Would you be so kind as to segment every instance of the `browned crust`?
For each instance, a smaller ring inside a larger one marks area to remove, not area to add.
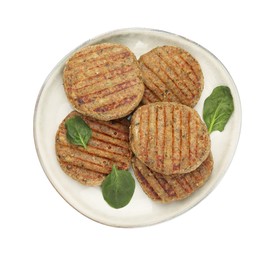
[[[166,203],[169,202],[185,199],[197,190],[204,185],[209,178],[212,172],[213,166],[213,159],[211,153],[207,158],[198,168],[191,172],[185,174],[169,175],[165,175],[158,173],[152,171],[138,159],[135,156],[132,160],[132,165],[136,178],[140,184],[143,190],[152,200]]]
[[[194,170],[206,159],[210,151],[210,137],[206,125],[195,110],[187,106],[172,102],[158,102],[139,107],[132,116],[130,130],[130,142],[131,148],[137,158],[149,167],[153,171],[169,175],[170,174],[186,173]]]
[[[141,73],[138,62],[134,54],[125,46],[119,44],[109,43],[104,43],[100,44],[86,46],[75,53],[70,57],[65,66],[63,75],[64,87],[68,99],[75,109],[81,113],[92,117],[99,120],[107,121],[124,117],[131,113],[138,105],[143,97],[144,87]]]
[[[56,134],[56,153],[58,161],[63,171],[74,179],[85,185],[100,185],[106,176],[106,175],[110,173],[113,165],[115,164],[119,169],[126,170],[129,168],[131,159],[131,151],[129,147],[129,121],[125,119],[107,122],[101,121],[97,121],[89,117],[81,115],[80,113],[73,111],[66,117],[60,125]],[[92,130],[92,136],[89,141],[86,149],[80,146],[71,144],[67,141],[66,134],[65,121],[70,118],[77,115],[82,117]]]
[[[145,90],[142,102],[145,104],[163,101],[178,102],[191,107],[195,106],[200,98],[204,84],[204,78],[199,62],[189,53],[181,48],[173,46],[160,46],[162,47],[157,47],[140,57],[139,62],[142,73],[145,86]]]

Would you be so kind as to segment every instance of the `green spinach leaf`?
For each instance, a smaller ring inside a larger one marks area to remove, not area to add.
[[[209,133],[210,133],[217,130],[221,132],[222,131],[223,131],[230,117],[234,110],[234,107],[233,98],[229,87],[225,86],[217,86],[213,91],[209,97],[205,99],[203,110],[203,118],[208,128]]]
[[[113,165],[111,173],[106,177],[101,186],[104,200],[112,207],[117,209],[126,206],[130,201],[134,193],[135,187],[135,183],[134,179],[129,171],[122,170],[118,170],[115,165]]]
[[[75,116],[66,120],[65,124],[67,131],[66,136],[68,141],[73,144],[83,146],[85,149],[87,146],[87,144],[92,135],[92,131],[90,128],[83,119],[79,116]]]

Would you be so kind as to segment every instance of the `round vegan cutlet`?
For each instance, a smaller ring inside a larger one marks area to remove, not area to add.
[[[73,111],[66,117],[60,125],[56,134],[56,152],[58,161],[63,171],[74,179],[83,184],[92,186],[96,185],[100,185],[105,178],[111,171],[113,165],[117,165],[118,169],[125,170],[129,168],[131,160],[131,151],[129,145],[129,121],[125,119],[121,119],[107,122],[101,121],[97,121],[87,116],[81,115],[80,113]],[[88,125],[92,131],[92,136],[89,141],[86,148],[69,143],[66,137],[66,132],[65,121],[75,116],[80,116]]]
[[[124,117],[132,112],[138,105],[142,98],[144,90],[144,86],[141,73],[138,62],[134,54],[125,46],[119,44],[109,43],[86,46],[78,51],[70,57],[65,66],[63,76],[65,92],[70,102],[78,112],[92,117],[99,120],[107,121]]]
[[[145,86],[145,90],[142,102],[145,104],[162,101],[177,102],[191,107],[195,106],[200,98],[204,84],[204,77],[199,63],[193,56],[182,48],[171,46],[162,46],[153,49],[139,58],[139,62],[142,73]]]
[[[196,111],[192,108],[178,103],[170,102],[158,102],[141,106],[136,110],[131,119],[130,134],[130,142],[131,148],[136,157],[154,171],[168,175],[172,174],[185,173],[189,172],[197,168],[207,157],[210,151],[210,137],[206,126]]]
[[[185,174],[167,175],[157,173],[151,170],[136,157],[133,157],[132,161],[132,165],[136,178],[140,184],[143,190],[148,196],[150,198],[155,201],[165,202],[169,202],[183,199],[187,197],[204,185],[209,178],[212,172],[213,168],[213,159],[211,153],[210,153],[206,160],[196,169],[193,171]]]

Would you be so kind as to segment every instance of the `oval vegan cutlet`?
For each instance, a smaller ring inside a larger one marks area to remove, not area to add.
[[[204,79],[200,65],[194,57],[189,53],[181,48],[173,46],[160,46],[162,47],[157,47],[140,57],[139,62],[142,73],[145,86],[145,92],[142,100],[143,104],[163,101],[176,102],[192,107],[195,106],[200,98],[203,89]]]
[[[129,120],[123,119],[107,122],[101,121],[97,121],[89,117],[81,115],[80,113],[73,111],[66,117],[60,125],[56,134],[56,152],[58,161],[64,172],[79,182],[86,185],[100,185],[105,178],[111,171],[113,165],[115,164],[120,170],[126,170],[129,168],[131,160],[131,151],[129,145]],[[80,146],[68,143],[66,136],[65,120],[78,115],[88,124],[92,131],[92,136],[89,141],[86,149]]]
[[[169,202],[184,199],[190,195],[204,185],[209,178],[212,172],[213,166],[213,159],[211,153],[207,158],[198,168],[191,172],[185,174],[165,175],[158,173],[154,172],[141,162],[137,157],[133,157],[132,161],[132,165],[134,172],[135,176],[144,192],[148,195],[148,197],[155,201],[165,202]]]
[[[195,110],[187,106],[172,102],[157,102],[139,107],[132,116],[130,130],[130,145],[133,152],[140,161],[156,172],[162,173],[167,175],[181,173],[187,173],[197,168],[207,157],[210,151],[210,137],[206,125]]]
[[[75,109],[81,113],[92,117],[99,120],[107,121],[124,117],[133,111],[137,107],[141,100],[144,92],[144,86],[141,73],[138,62],[134,54],[125,46],[113,43],[103,43],[101,44],[86,46],[75,53],[70,57],[65,66],[63,76],[65,91],[68,99]]]

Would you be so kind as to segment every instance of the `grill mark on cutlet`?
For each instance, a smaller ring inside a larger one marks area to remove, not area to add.
[[[169,63],[166,60],[161,54],[157,52],[156,54],[160,59],[166,65],[167,69],[168,70],[163,70],[166,74],[167,76],[173,83],[179,91],[185,95],[188,100],[194,98],[194,94],[186,83],[185,83],[182,79],[180,83],[183,83],[185,86],[183,89],[177,81],[176,82],[175,75],[177,79],[179,76],[174,67],[171,67]],[[187,91],[189,93],[186,93],[186,89]],[[170,75],[171,74],[173,75]]]
[[[87,169],[83,169],[82,167],[74,166],[76,165],[60,162],[61,167],[64,171],[66,173],[71,177],[76,180],[83,184],[95,186],[96,185],[100,185],[105,178],[107,174],[103,174],[99,172]]]
[[[121,138],[115,137],[112,135],[105,133],[102,132],[97,129],[96,129],[92,127],[90,127],[92,131],[93,132],[97,133],[103,136],[106,136],[112,138],[116,140],[125,141],[126,138]]]
[[[104,172],[101,172],[106,174],[110,173],[110,170],[113,164],[116,164],[118,167],[126,169],[128,168],[128,163],[127,163],[122,160],[118,160],[101,155],[97,154],[94,150],[94,152],[88,152],[87,150],[83,150],[77,147],[72,148],[71,146],[66,144],[60,143],[59,145],[64,147],[68,149],[69,151],[71,150],[75,152],[78,152],[80,156],[81,156],[81,154],[88,156],[87,160],[83,159],[84,158],[77,156],[73,155],[73,156],[68,154],[67,153],[66,158],[70,158],[75,161],[78,162],[86,163],[92,166],[94,165],[103,169],[104,169]],[[104,161],[109,161],[110,169],[106,170],[106,165],[104,166],[96,163],[90,160],[88,160],[92,157],[96,157],[99,159],[106,160]],[[69,161],[62,157],[60,157],[60,160],[64,162],[68,162]],[[128,157],[124,157],[124,160],[128,160]],[[87,168],[84,164],[83,167],[83,168]],[[100,149],[94,149],[97,151]],[[88,157],[90,156],[91,156],[90,158]],[[70,159],[69,162],[71,162]]]
[[[91,161],[85,160],[84,159],[80,157],[66,155],[68,156],[64,157],[63,157],[60,155],[59,161],[67,165],[70,164],[78,167],[82,169],[94,171],[98,172],[102,174],[107,174],[109,173],[112,166],[110,165],[110,169],[107,169],[107,167],[104,167]],[[107,162],[107,159],[103,159],[106,160]]]
[[[148,154],[149,128],[149,114],[147,109],[144,108],[146,107],[142,107],[141,106],[140,111],[141,112],[139,118],[137,119],[139,122],[139,139],[136,147],[138,151],[138,152],[145,162],[148,158]]]
[[[159,74],[163,72],[163,74],[166,78],[166,83],[168,80],[173,84],[172,89],[174,89],[180,93],[177,93],[177,97],[180,94],[184,97],[188,98],[188,94],[189,95],[193,94],[191,93],[182,92],[186,90],[184,89],[182,89],[178,84],[176,80],[178,77],[177,73],[176,73],[174,68],[172,68],[164,58],[157,52],[159,51],[153,51],[151,55],[155,58],[158,63],[157,65],[159,70]],[[168,85],[170,84],[165,84]],[[160,75],[161,77],[161,74]]]
[[[108,112],[112,110],[116,109],[122,106],[125,106],[133,101],[137,96],[138,95],[133,95],[129,97],[126,97],[118,101],[103,105],[103,106],[98,107],[92,110],[95,112],[101,112],[103,113]]]
[[[110,150],[106,150],[102,148],[98,147],[96,147],[98,151],[99,150],[102,151],[106,153],[111,153],[109,154],[115,155],[113,154],[121,156],[126,157],[125,154],[120,153],[113,151],[112,152],[110,148]],[[105,143],[107,142],[102,141]]]
[[[196,80],[199,81],[199,78],[197,73],[195,72],[194,67],[197,66],[198,66],[198,64],[194,58],[192,56],[185,52],[183,52],[180,56],[180,58],[186,62],[190,67],[192,71],[194,76],[195,76]],[[192,65],[189,61],[190,58],[192,61]]]
[[[198,187],[201,184],[205,177],[203,173],[203,171],[208,171],[208,169],[204,163],[203,162],[201,166],[202,170],[199,170],[195,172],[193,181],[193,185],[194,187]],[[207,160],[206,158],[205,162]]]
[[[129,65],[125,66],[119,66],[116,68],[112,70],[104,71],[106,72],[101,73],[88,77],[84,77],[84,79],[76,81],[71,83],[71,87],[67,88],[68,90],[73,91],[71,90],[78,91],[82,91],[85,89],[93,86],[93,90],[95,86],[95,84],[99,84],[108,80],[110,80],[121,76],[129,73],[129,74],[135,70],[132,65]],[[83,86],[79,87],[76,86],[80,86],[83,82],[87,83]],[[99,79],[97,80],[93,82],[93,79]]]
[[[174,106],[169,105],[164,107],[165,111],[165,121],[164,119],[165,125],[165,145],[164,152],[165,150],[164,168],[165,170],[162,171],[172,172],[172,124],[173,126],[171,119],[172,121],[172,107]]]
[[[182,82],[194,98],[199,94],[198,84],[200,84],[201,83],[197,81],[199,80],[194,81],[194,80],[190,78],[189,74],[186,69],[181,66],[174,58],[175,54],[176,56],[178,54],[174,51],[164,50],[163,48],[159,48],[159,53],[163,58],[166,63],[172,70],[177,76],[177,78],[181,80],[181,84]]]
[[[191,186],[187,180],[186,177],[186,173],[183,177],[179,178],[177,178],[178,183],[179,183],[186,193],[190,194],[192,191],[193,190]]]
[[[159,48],[158,50],[161,55],[165,58],[166,58],[167,63],[168,63],[172,64],[170,66],[174,68],[175,73],[179,76],[181,76],[184,71],[186,77],[184,78],[186,79],[191,83],[196,83],[189,77],[189,73],[187,73],[187,69],[184,68],[177,62],[178,56],[182,55],[182,53],[188,57],[193,60],[194,64],[200,68],[200,66],[196,60],[190,55],[187,52],[183,51],[180,54],[180,52],[179,51],[166,48]],[[185,64],[191,69],[191,66],[185,58],[184,60]]]
[[[81,150],[81,149],[73,147],[72,146],[65,143],[59,143],[60,152],[58,154],[59,159],[64,162],[68,163],[72,163],[72,161],[66,160],[65,157],[68,158],[70,158],[69,157],[73,159],[73,161],[77,161],[76,160],[89,163],[92,165],[94,165],[100,168],[104,168],[105,167],[101,164],[94,162],[95,161],[86,160],[81,157],[79,157],[75,155],[78,154],[81,156],[81,154],[88,156],[91,154],[89,152]],[[67,152],[66,153],[66,154],[63,153]]]
[[[142,129],[143,129],[142,126],[143,120],[142,119],[143,113],[140,113],[139,124],[139,144],[138,149],[143,145],[142,132],[143,134]]]
[[[173,161],[172,159],[173,165],[172,170],[175,171],[179,170],[180,168],[181,148],[180,146],[181,138],[181,129],[180,125],[181,121],[181,109],[180,111],[178,107],[174,107],[173,105],[173,115],[172,119],[173,125],[172,124],[173,131],[172,129],[173,135],[173,139],[174,137],[173,144]]]
[[[156,182],[161,186],[163,190],[169,198],[176,197],[176,194],[172,186],[163,176],[161,178],[160,174],[158,178],[154,175],[153,175],[155,179]]]
[[[98,91],[106,90],[111,88],[116,85],[124,82],[125,81],[121,82],[119,81],[115,83],[116,80],[121,79],[119,76],[122,76],[123,80],[126,80],[128,76],[127,74],[131,75],[131,73],[135,70],[130,67],[126,70],[119,74],[114,73],[116,74],[107,77],[100,74],[97,74],[104,78],[102,78],[97,81],[93,82],[89,82],[85,85],[81,87],[77,88],[68,87],[67,90],[76,93],[77,96],[82,94],[88,92],[87,95],[92,94],[96,94],[94,93],[90,93],[90,92],[92,89]],[[113,85],[107,88],[105,84],[106,84],[107,81],[113,80],[114,78]],[[97,75],[95,78],[98,77]],[[110,71],[107,73],[108,74]]]
[[[172,134],[172,171],[174,167],[175,157],[175,146],[174,148],[175,143],[175,139],[174,126],[174,119],[175,121],[174,114],[174,106],[172,106],[172,132],[171,130]]]
[[[95,121],[95,123],[92,121],[88,122],[92,125],[95,126],[102,126],[107,128],[107,130],[115,130],[117,132],[122,134],[126,136],[126,139],[123,139],[127,141],[128,139],[128,131],[124,131],[124,127],[126,126],[127,128],[125,129],[128,129],[129,125],[129,122],[126,120],[122,120],[120,121],[111,121],[108,123],[104,121]],[[115,135],[114,137],[113,135],[112,137],[116,139]],[[114,134],[117,135],[117,134],[118,133]],[[123,130],[122,128],[123,126]],[[106,131],[105,132],[106,134]]]
[[[180,169],[186,168],[188,166],[189,156],[189,115],[189,111],[181,111],[181,126],[180,124],[181,132],[181,150],[180,165]]]
[[[91,93],[88,94],[91,95],[97,95],[97,96],[101,94],[106,94],[100,97],[105,97],[116,92],[117,88],[119,89],[117,90],[122,90],[122,86],[124,90],[126,88],[124,87],[129,87],[134,86],[131,84],[139,82],[138,79],[129,79],[129,80],[121,82],[121,83],[114,85],[112,87],[101,89]],[[111,92],[111,88],[113,90],[115,87],[115,91]],[[127,84],[130,83],[129,85]]]
[[[91,173],[92,174],[98,174],[104,176],[106,176],[106,174],[101,172],[95,171],[97,170],[92,170],[87,168],[83,168],[82,166],[77,165],[73,163],[62,161],[62,163],[66,164],[66,166],[67,168],[67,164],[69,166],[74,166],[76,168],[78,168],[82,170],[85,170]],[[71,168],[69,167],[66,169]],[[82,176],[84,176],[83,173]]]
[[[102,141],[101,139],[102,143],[108,144],[112,147],[108,150],[103,149],[105,148],[100,148],[97,146],[91,145],[92,140],[88,143],[88,147],[85,149],[79,146],[76,146],[76,147],[66,143],[65,141],[61,141],[60,139],[59,144],[59,145],[67,148],[73,152],[75,151],[81,153],[88,155],[90,155],[88,154],[95,155],[98,151],[99,153],[103,152],[107,156],[108,154],[113,155],[118,155],[117,158],[120,158],[118,157],[119,155],[122,160],[128,159],[130,156],[130,152],[124,153],[119,153],[115,151],[111,148],[114,148],[114,146],[117,146],[112,143],[106,143],[103,139]],[[102,155],[97,155],[98,158],[102,157]],[[127,149],[123,147],[123,149],[127,150]]]
[[[179,66],[183,67],[183,63],[190,68],[190,69],[192,73],[192,75],[189,72],[188,75],[189,77],[193,82],[194,83],[198,85],[199,81],[199,77],[198,76],[195,72],[192,65],[183,57],[181,56],[183,55],[179,54],[173,57],[173,58],[179,65]],[[191,76],[194,76],[195,78],[195,79],[192,77]]]
[[[175,93],[163,80],[160,76],[159,74],[155,73],[153,69],[147,64],[146,64],[144,60],[143,59],[143,63],[146,68],[160,80],[167,90],[169,90],[174,96],[178,101],[179,102],[181,103],[181,100]],[[165,91],[166,93],[166,90]]]
[[[180,123],[180,126],[179,124],[180,130],[179,129],[180,133],[180,142],[179,146],[180,144],[179,153],[179,160],[178,165],[179,165],[177,170],[179,170],[181,165],[182,156],[183,136],[182,130],[183,124],[183,117],[182,110],[180,110],[180,116],[179,114],[180,120],[179,119]]]
[[[160,87],[159,85],[161,81],[161,83],[165,89],[166,87],[160,78],[148,67],[143,63],[145,62],[140,61],[142,73],[143,73],[144,84],[145,84],[147,90],[148,90],[156,96],[157,100],[161,100],[160,96],[164,98],[163,93],[164,92]],[[157,84],[155,83],[156,77],[159,82],[160,80],[159,84]],[[153,78],[154,76],[154,80]]]
[[[151,93],[155,94],[153,95],[155,96],[159,99],[157,100],[161,100],[158,95],[158,94],[155,93],[157,92],[152,89],[153,86],[155,90],[158,90],[159,94],[160,95],[162,96],[163,91],[161,90],[159,86],[152,81],[153,80],[148,79],[148,80],[151,85],[147,84],[147,82],[145,82],[145,86],[146,85],[148,90],[152,92]]]
[[[130,88],[138,84],[140,80],[136,79],[132,79],[132,80],[125,81],[112,87],[101,90],[78,97],[78,100],[80,104],[87,104],[92,102],[96,100],[94,99],[101,98],[105,98],[113,94],[115,94]]]
[[[172,84],[173,85],[170,89],[174,94],[174,95],[178,96],[180,93],[182,96],[182,101],[184,97],[184,100],[191,101],[189,100],[193,99],[193,95],[190,91],[189,93],[184,92],[182,88],[180,88],[180,86],[176,83],[174,78],[172,78],[166,70],[161,68],[161,70],[166,76]],[[174,89],[179,91],[180,92],[175,94],[175,91],[173,91]],[[169,85],[168,83],[167,85]]]
[[[209,160],[207,158],[201,165],[202,170],[201,171],[197,171],[197,174],[195,174],[195,180],[198,184],[199,180],[200,182],[203,176],[203,172],[209,169],[210,168],[211,168],[210,164],[205,162]]]
[[[155,100],[151,102],[155,102],[163,100],[157,95],[163,96],[162,92],[163,93],[160,89],[159,86],[154,83],[154,82],[147,79],[146,81],[144,78],[144,81],[145,89],[143,98],[146,99],[153,99]],[[158,94],[156,93],[159,92]]]
[[[83,67],[87,66],[88,64],[86,63],[92,60],[93,60],[93,65],[96,65],[94,66],[90,66],[85,70],[87,71],[92,70],[96,68],[104,67],[108,64],[112,64],[111,63],[127,57],[129,57],[132,55],[127,51],[112,55],[107,55],[103,57],[97,58],[96,59],[92,58],[85,59],[85,61],[81,62],[76,65],[75,63],[73,67],[72,65],[67,68],[67,72],[69,75],[73,73],[83,72]]]
[[[124,153],[117,153],[118,155],[125,156],[126,153],[130,153],[128,146],[128,142],[124,139],[118,138],[114,138],[113,136],[106,134],[103,133],[97,130],[92,130],[94,129],[90,127],[93,132],[101,135],[97,135],[95,134],[94,133],[92,141],[91,139],[88,144],[95,141],[99,143],[101,143],[101,145],[108,145],[109,152],[113,150],[111,149],[116,147],[123,151],[122,152]],[[111,138],[112,140],[115,139],[115,140],[124,141],[124,143],[119,142],[121,143],[119,144],[114,142],[108,141],[105,138],[104,140],[104,136]],[[59,132],[65,136],[66,135],[65,128],[63,132],[62,130]],[[124,144],[125,146],[122,145]],[[115,151],[114,154],[116,153]],[[96,145],[95,147],[97,147]],[[114,152],[110,152],[112,153]]]
[[[190,152],[191,154],[190,147],[191,139],[191,135],[190,131],[191,129],[190,125],[191,121],[191,115],[189,111],[188,114],[187,118],[188,126],[187,136],[188,144],[188,160],[189,166],[191,161],[190,158],[191,160],[191,156]]]
[[[163,120],[162,122],[164,127],[163,134],[163,141],[162,143],[163,145],[161,150],[163,151],[162,158],[162,172],[164,171],[165,157],[165,153],[166,137],[166,110],[165,108],[167,107],[163,107]]]
[[[144,103],[153,103],[161,100],[159,98],[151,89],[147,88],[145,88],[144,95],[143,94],[143,99]]]
[[[158,107],[154,107],[155,111],[155,147],[158,147]],[[158,167],[159,165],[158,150],[157,148],[155,156],[155,163],[156,161],[155,167]]]
[[[211,160],[210,158],[206,158],[204,162],[200,165],[198,170],[194,171],[196,173],[192,174],[194,175],[190,174],[186,177],[191,179],[190,180],[189,182],[192,188],[195,189],[201,186],[204,182],[209,176],[209,175],[205,172],[210,173],[212,167],[208,168],[206,168],[205,162]]]
[[[154,200],[161,200],[160,196],[158,195],[154,189],[149,183],[147,179],[141,172],[138,167],[134,166],[135,170],[135,174],[142,184],[142,189],[144,189],[147,194]]]
[[[193,164],[197,157],[197,152],[198,134],[198,120],[197,120],[193,117],[192,119],[190,116],[190,143],[189,147],[190,149],[190,155],[189,160],[190,158],[190,164]]]
[[[85,47],[80,51],[74,54],[74,60],[76,61],[81,60],[84,56],[88,57],[94,54],[100,55],[99,54],[100,51],[101,56],[104,51],[109,50],[108,54],[114,50],[116,48],[121,51],[123,50],[121,47],[115,44],[111,44],[113,45],[104,45],[106,46],[100,45],[102,46],[98,45],[95,50],[95,48],[93,45]]]
[[[115,146],[121,149],[121,150],[125,150],[125,152],[129,152],[129,149],[121,145],[114,143],[106,141],[106,140],[94,137],[93,136],[93,141],[96,141],[101,142],[101,143],[110,145]],[[117,154],[124,155],[123,153],[121,154],[119,153]]]
[[[148,158],[149,162],[155,165],[156,165],[156,163],[155,159],[157,151],[156,146],[156,138],[157,140],[156,131],[156,108],[153,106],[148,106],[147,112],[148,112],[149,129],[148,134],[148,144],[149,150],[148,148],[149,153],[148,154]]]
[[[195,156],[197,159],[198,147],[199,138],[198,134],[199,128],[198,121],[196,121],[196,125],[195,134],[196,135],[195,142]]]
[[[109,174],[112,168],[112,166],[109,167],[109,169],[106,167],[100,167],[99,165],[89,161],[85,160],[81,158],[75,157],[70,157],[72,160],[73,161],[68,160],[69,157],[66,159],[59,160],[63,163],[67,165],[72,165],[79,168],[85,170],[89,170],[98,173],[107,175],[108,174]],[[102,170],[101,172],[98,168],[101,168]]]
[[[184,93],[175,82],[174,80],[168,73],[164,67],[164,63],[162,67],[162,61],[158,55],[154,53],[152,53],[152,56],[156,56],[158,58],[160,65],[157,66],[158,70],[159,71],[155,73],[162,81],[166,86],[166,88],[170,90],[176,97],[181,96],[182,96],[181,100],[189,100],[192,98],[190,97],[188,97],[187,93]],[[165,83],[163,78],[162,80],[162,72],[163,74],[163,75],[166,79]],[[147,67],[148,67],[152,64],[148,62]],[[168,82],[171,82],[171,84],[168,84]],[[166,63],[165,66],[166,68]]]
[[[89,126],[92,131],[93,132],[97,133],[103,136],[106,136],[112,139],[120,141],[123,141],[124,144],[126,144],[126,147],[121,146],[121,147],[125,148],[128,147],[128,132],[124,132],[124,131],[115,127],[110,127],[99,121],[96,122],[96,123],[89,121],[87,121],[87,122]],[[60,134],[61,132],[64,136],[66,135],[66,131],[65,127],[61,129],[60,130]],[[98,125],[106,127],[108,127],[104,130],[100,129]],[[119,144],[115,143],[111,143],[114,145],[120,146]],[[95,135],[93,135],[93,138],[95,138]],[[98,139],[104,141],[106,140],[100,139]],[[112,132],[114,133],[109,133]],[[118,134],[119,132],[119,136]]]
[[[150,150],[148,149],[152,150],[151,146],[150,149],[149,147],[150,137],[150,116],[149,107],[147,107],[146,111],[145,109],[145,113],[147,120],[147,129],[143,129],[147,132],[147,140],[145,144],[146,145],[145,150],[146,151],[145,156],[145,161],[148,161],[149,157]]]
[[[162,129],[162,115],[163,113],[162,108],[161,108],[158,106],[156,106],[156,164],[156,168],[161,168],[164,160],[162,153],[163,135],[164,134],[162,130],[159,131],[159,129]]]

